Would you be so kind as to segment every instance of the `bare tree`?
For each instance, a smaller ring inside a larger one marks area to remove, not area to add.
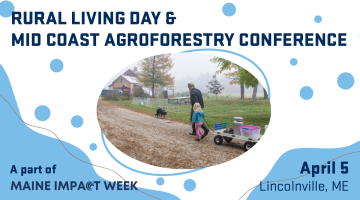
[[[220,94],[221,94],[221,92],[224,88],[219,82],[216,77],[216,73],[213,77],[213,78],[214,79],[207,83],[210,84],[205,86],[209,89],[209,92],[207,93],[215,94],[216,96],[216,101],[217,99],[217,95]]]

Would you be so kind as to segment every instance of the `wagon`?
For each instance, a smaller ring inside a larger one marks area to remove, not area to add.
[[[234,139],[240,140],[244,141],[244,148],[246,151],[250,149],[260,140],[261,136],[259,138],[255,138],[243,136],[235,134],[226,133],[224,132],[226,129],[226,123],[222,123],[220,124],[216,124],[214,133],[215,135],[214,140],[215,144],[220,145],[222,144],[225,139],[226,142],[230,142]]]

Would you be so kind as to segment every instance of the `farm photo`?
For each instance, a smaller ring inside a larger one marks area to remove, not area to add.
[[[261,141],[270,122],[271,112],[270,101],[266,90],[257,78],[239,64],[230,61],[223,58],[204,54],[186,53],[174,53],[151,56],[138,61],[125,68],[119,65],[122,69],[109,80],[99,95],[97,110],[97,115],[100,127],[106,138],[119,150],[130,157],[142,162],[159,167],[178,169],[192,169],[208,167],[229,161],[241,155],[252,148],[256,148],[256,144]]]

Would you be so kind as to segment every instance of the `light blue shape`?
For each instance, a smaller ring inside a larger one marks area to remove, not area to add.
[[[164,184],[164,179],[161,177],[159,177],[156,181],[156,183],[160,186]]]
[[[352,88],[354,84],[354,77],[349,73],[345,72],[341,74],[338,77],[337,82],[340,88],[341,88],[345,90]]]
[[[82,126],[83,124],[83,118],[80,116],[77,115],[75,116],[71,119],[71,123],[73,127],[78,128]]]
[[[347,147],[330,149],[332,148],[307,148],[295,149],[287,151],[278,159],[268,175],[262,181],[263,185],[255,187],[246,200],[258,200],[267,199],[286,200],[323,199],[329,200],[350,199],[358,199],[360,184],[358,180],[360,173],[359,169],[360,167],[360,141],[355,143]],[[321,171],[317,175],[312,169],[312,165],[323,165],[324,163],[326,167],[321,167]],[[310,169],[310,175],[305,171],[300,173],[305,161]],[[349,186],[334,189],[334,182],[336,186],[339,182]],[[319,184],[324,184],[325,191],[320,191]],[[250,189],[257,185],[249,185],[244,191]],[[273,183],[276,185],[271,188],[270,188]],[[261,184],[259,179],[257,184]],[[331,169],[330,173],[326,170]],[[299,187],[295,184],[301,184]],[[241,197],[244,193],[238,195]],[[349,170],[346,172],[346,167]],[[335,169],[334,173],[331,171]],[[314,173],[314,178],[312,174]]]
[[[8,17],[12,16],[12,12],[14,11],[14,4],[13,6],[12,2],[8,1],[4,1],[0,2],[0,16],[7,18]]]
[[[322,22],[322,17],[318,15],[314,18],[314,19],[316,23],[318,23]]]
[[[62,61],[58,59],[55,59],[51,61],[50,66],[50,67],[52,71],[57,73],[61,71],[62,71],[63,67],[63,63]]]
[[[290,61],[290,63],[292,66],[296,66],[298,62],[296,58],[292,58]]]
[[[267,85],[268,90],[268,94],[269,100],[271,95],[269,83],[266,76],[260,67],[254,62],[250,59],[246,57],[245,56],[238,53],[226,50],[221,49],[217,49],[205,48],[203,49],[196,49],[184,51],[181,53],[186,53],[202,51],[212,51],[223,52],[235,55],[240,57],[243,58],[248,61],[252,64],[260,71],[264,78]]]
[[[234,4],[230,3],[226,3],[223,7],[222,10],[224,15],[228,16],[229,17],[234,15],[236,11],[236,8]]]
[[[97,145],[94,143],[93,142],[90,146],[90,148],[93,152],[94,151],[97,149]]]
[[[171,200],[180,200],[177,197],[168,193],[136,187],[142,192],[136,190],[120,191],[115,188],[114,190],[106,190],[103,183],[104,181],[109,182],[96,174],[94,168],[98,166],[92,166],[90,160],[85,153],[75,146],[63,141],[50,137],[50,135],[54,137],[53,133],[49,132],[49,137],[34,131],[21,121],[21,116],[11,86],[10,82],[3,67],[0,64],[0,138],[0,152],[2,152],[2,158],[0,166],[0,188],[6,189],[0,189],[1,199],[23,199],[52,200],[75,199],[97,200],[106,198],[111,199],[115,199],[120,197],[123,199],[133,199],[152,200],[156,199]],[[43,190],[41,189],[11,190],[11,184],[13,180],[16,184],[21,181],[22,188],[26,180],[31,187],[32,181],[44,182]],[[55,190],[54,182],[66,182],[75,181],[78,185],[72,190]],[[21,167],[37,167],[41,165],[43,168],[43,173],[21,175],[20,171]],[[77,190],[80,182],[85,184],[89,181],[100,181],[98,190],[93,187],[91,192],[84,189]],[[45,174],[45,167],[52,167],[56,165],[55,173]],[[121,177],[122,173],[118,175],[114,173],[111,181],[124,181]],[[45,181],[50,181],[50,190],[45,190]],[[10,169],[14,164],[17,168],[17,172],[10,173]],[[109,167],[104,163],[95,163],[101,167]],[[136,181],[141,182],[138,178],[130,181]],[[118,170],[113,168],[113,172]],[[77,160],[73,156],[78,158]]]
[[[311,87],[307,86],[303,87],[300,91],[300,95],[302,99],[307,100],[311,99],[313,96],[313,91]]]
[[[191,191],[195,190],[196,186],[196,182],[194,180],[190,179],[189,179],[185,181],[184,184],[184,189],[187,191],[191,192]]]
[[[49,119],[50,115],[50,110],[47,106],[41,105],[42,106],[38,106],[35,110],[35,117],[40,121],[47,121],[45,120]]]

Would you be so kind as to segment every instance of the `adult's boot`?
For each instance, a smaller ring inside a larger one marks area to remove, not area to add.
[[[207,136],[209,132],[209,130],[204,123],[203,123],[201,127],[204,131],[204,136]]]
[[[191,135],[196,135],[195,122],[192,126],[192,128],[193,132],[188,133]]]

